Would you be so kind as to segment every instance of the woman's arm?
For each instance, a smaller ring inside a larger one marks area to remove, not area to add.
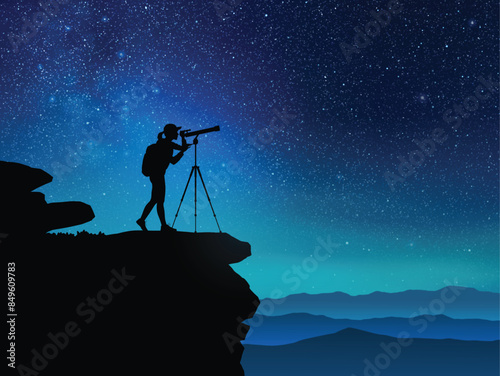
[[[172,165],[174,165],[183,157],[184,153],[184,151],[180,151],[180,152],[176,154],[176,155],[172,157],[171,162]]]

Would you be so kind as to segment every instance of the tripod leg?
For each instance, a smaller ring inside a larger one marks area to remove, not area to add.
[[[194,213],[195,227],[194,231],[196,234],[197,230],[197,175],[198,167],[195,162],[195,166],[193,167],[194,171],[195,178],[194,181]]]
[[[212,211],[214,217],[220,233],[221,231],[215,212],[213,207],[207,190],[203,179],[201,173],[201,172],[198,166],[195,166],[198,172],[198,174],[202,183]]]
[[[192,176],[194,171],[195,171],[195,167],[193,166],[191,171],[185,188],[180,202],[176,213],[175,216],[175,218],[172,224],[172,228],[174,226],[180,209],[185,196],[187,190]]]

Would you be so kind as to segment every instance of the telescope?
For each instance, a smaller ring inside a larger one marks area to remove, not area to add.
[[[196,136],[193,141],[193,145],[195,146],[194,160],[195,162],[192,168],[178,208],[173,222],[171,227],[174,227],[177,218],[187,190],[192,177],[194,173],[194,208],[195,230],[195,234],[197,231],[197,180],[198,175],[202,183],[209,203],[218,228],[220,233],[221,230],[213,207],[206,187],[202,176],[200,168],[197,163],[197,155],[198,135],[217,131],[221,131],[219,126],[214,127],[208,128],[202,130],[190,132],[192,131],[189,129],[180,131],[179,133],[183,139],[183,145],[187,145],[185,137],[189,137]]]
[[[220,131],[220,127],[218,126],[214,126],[216,127],[207,128],[202,130],[190,132],[192,131],[190,129],[184,130],[182,130],[179,132],[181,137],[189,137],[196,136],[207,133],[218,131]]]

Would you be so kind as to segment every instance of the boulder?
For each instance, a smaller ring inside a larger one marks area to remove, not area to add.
[[[95,216],[91,206],[81,202],[64,202],[60,203],[51,203],[45,206],[44,210],[40,214],[40,220],[42,221],[45,231],[49,231],[83,224],[92,220]]]
[[[12,193],[17,195],[30,192],[46,184],[50,183],[53,179],[51,175],[40,169],[34,168],[18,163],[12,162],[0,161],[0,194],[3,199],[7,193]]]
[[[94,213],[89,205],[79,202],[47,203],[43,193],[32,191],[52,181],[52,176],[41,169],[33,168],[19,163],[0,161],[0,176],[1,180],[0,191],[0,233],[13,235],[20,234],[39,234],[56,229],[68,227],[86,223],[94,218]]]

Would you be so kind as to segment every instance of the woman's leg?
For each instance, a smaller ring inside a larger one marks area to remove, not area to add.
[[[155,204],[155,202],[151,201],[149,201],[146,205],[141,216],[140,220],[145,221],[145,220],[148,216],[153,208]]]
[[[158,200],[161,200],[162,210],[163,213],[163,204],[165,193],[165,187],[164,176],[158,177],[149,177],[152,184],[152,192],[150,201],[146,205],[140,218],[135,222],[141,227],[143,231],[147,231],[145,224],[145,220],[149,215],[155,205],[159,203]],[[161,222],[162,218],[160,215],[160,209],[158,209],[159,217]],[[163,221],[164,219],[164,213],[163,215]]]
[[[159,177],[155,177],[154,180],[152,178],[153,186],[152,199],[156,203],[158,216],[160,220],[162,226],[166,226],[165,216],[164,209],[164,203],[166,190],[164,176]]]
[[[155,185],[156,185],[154,177],[150,177],[150,180],[152,184],[152,192],[150,200],[146,205],[140,218],[141,221],[144,221],[149,215],[153,208],[156,203],[155,198]]]

